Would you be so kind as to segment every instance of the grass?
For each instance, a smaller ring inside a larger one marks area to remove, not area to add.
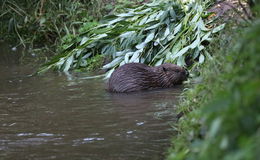
[[[180,110],[185,113],[180,119],[177,125],[178,135],[172,139],[172,146],[169,151],[168,160],[182,160],[186,159],[199,160],[221,160],[247,160],[258,159],[258,154],[260,143],[259,137],[260,135],[260,103],[258,99],[260,96],[260,45],[260,19],[256,19],[248,28],[235,28],[236,34],[234,36],[234,30],[230,28],[226,28],[224,32],[215,41],[215,45],[211,50],[216,52],[212,60],[206,62],[200,71],[201,82],[193,85],[184,93],[185,97],[181,102],[179,106]]]
[[[60,44],[60,40],[65,36],[68,37],[76,36],[78,32],[82,31],[87,25],[91,25],[94,21],[96,24],[99,19],[113,10],[115,12],[118,10],[123,10],[125,5],[132,6],[138,4],[143,3],[143,0],[127,1],[129,0],[83,0],[79,1],[71,0],[26,0],[22,1],[14,0],[1,0],[0,5],[0,29],[1,39],[8,41],[14,42],[18,45],[28,46],[29,43],[30,48],[39,48],[47,45],[49,49],[51,45],[54,49]],[[108,4],[113,4],[116,8],[109,8]]]

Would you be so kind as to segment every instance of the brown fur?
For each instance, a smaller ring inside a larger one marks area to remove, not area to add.
[[[155,67],[151,67],[144,64],[138,63],[128,63],[116,69],[112,74],[109,80],[108,85],[108,90],[111,92],[130,92],[143,90],[147,90],[157,88],[167,88],[172,87],[175,85],[180,84],[185,80],[186,80],[188,75],[187,71],[183,68],[173,64],[168,63]]]

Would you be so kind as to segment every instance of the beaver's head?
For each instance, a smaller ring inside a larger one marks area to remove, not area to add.
[[[157,70],[160,74],[159,80],[162,86],[165,87],[171,87],[175,85],[180,84],[187,79],[189,74],[187,70],[186,70],[182,67],[173,64],[167,63],[166,63],[159,66],[157,66]]]

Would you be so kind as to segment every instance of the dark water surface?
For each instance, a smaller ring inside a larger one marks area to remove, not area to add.
[[[48,159],[73,160],[139,160],[158,160],[163,159],[166,150],[170,143],[170,138],[174,132],[169,124],[175,121],[173,113],[175,104],[177,100],[176,96],[180,94],[182,88],[151,91],[131,94],[110,94],[104,90],[105,87],[103,79],[83,80],[84,74],[68,74],[48,73],[42,76],[28,77],[35,69],[29,66],[19,64],[17,55],[22,54],[18,51],[12,51],[5,45],[0,45],[0,136],[0,159],[15,160],[29,159],[42,160]]]

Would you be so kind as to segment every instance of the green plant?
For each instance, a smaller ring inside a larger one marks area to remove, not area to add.
[[[102,68],[102,67],[104,63],[104,59],[105,59],[104,55],[97,55],[87,60],[88,66],[86,69],[88,71],[95,71]]]
[[[207,61],[201,71],[202,82],[189,89],[185,94],[186,95],[180,105],[181,110],[186,112],[180,120],[177,127],[179,134],[172,139],[173,146],[167,159],[182,160],[186,159],[203,160],[209,159],[216,160],[222,159],[227,160],[249,160],[258,158],[258,148],[260,144],[259,138],[260,134],[260,121],[259,117],[260,113],[259,103],[260,89],[260,74],[259,76],[260,69],[258,66],[260,62],[260,55],[255,53],[260,53],[260,48],[258,44],[260,43],[260,22],[258,18],[243,34],[238,34],[236,38],[231,39],[228,37],[230,44],[225,43],[225,39],[221,39],[219,45],[223,49],[214,49],[218,54],[214,56],[212,61]],[[230,36],[231,34],[223,36]]]
[[[105,5],[104,9],[109,12],[114,12],[121,13],[125,11],[125,8],[133,8],[139,6],[137,5],[141,5],[150,1],[151,0],[117,0],[113,3],[111,3],[105,4]]]
[[[20,44],[24,45],[28,44],[35,45],[43,44],[48,45],[57,45],[60,39],[65,35],[76,35],[79,27],[83,25],[94,21],[93,16],[90,14],[97,16],[97,17],[102,15],[97,11],[100,1],[98,0],[84,0],[80,1],[68,0],[39,0],[41,1],[35,0],[30,1],[28,0],[22,1],[18,3],[16,0],[4,0],[0,2],[1,12],[0,14],[1,34],[4,39],[16,39],[18,36]],[[95,10],[90,8],[95,8]]]
[[[126,63],[133,62],[139,62],[154,65],[159,65],[165,62],[177,63],[179,65],[185,66],[185,59],[197,60],[200,64],[204,62],[205,58],[211,58],[210,54],[208,53],[204,42],[211,40],[211,34],[215,33],[222,29],[224,25],[219,26],[215,28],[210,28],[210,22],[205,23],[202,18],[207,16],[205,13],[205,7],[206,3],[190,3],[184,4],[180,2],[164,1],[159,1],[148,4],[145,4],[139,7],[128,9],[128,12],[106,17],[106,23],[101,24],[87,31],[80,34],[80,41],[77,40],[73,42],[58,55],[40,69],[39,73],[43,72],[49,69],[54,68],[62,71],[66,71],[83,67],[87,67],[88,64],[82,63],[95,54],[103,54],[112,57],[113,61],[102,68],[110,69],[107,75],[108,78],[115,68]]]

